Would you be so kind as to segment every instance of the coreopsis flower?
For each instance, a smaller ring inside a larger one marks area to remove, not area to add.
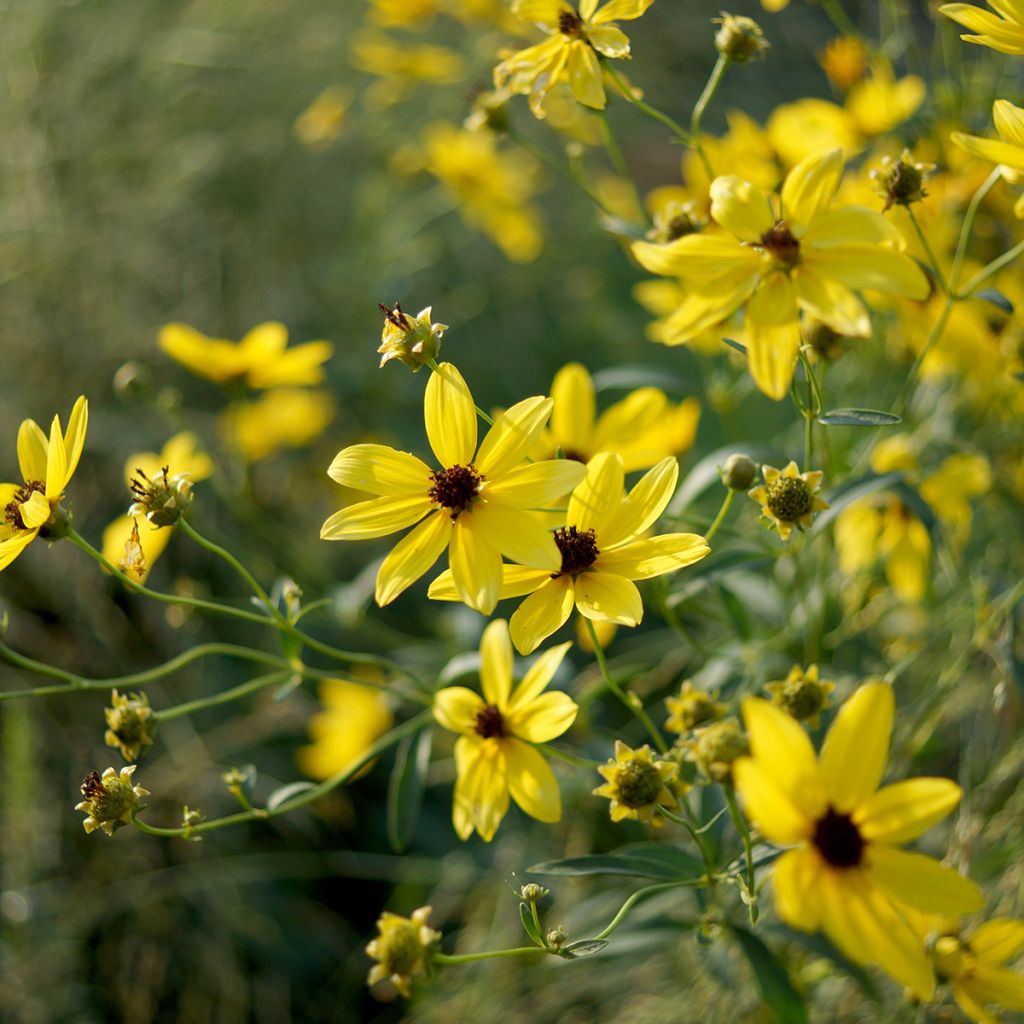
[[[714,782],[732,785],[733,767],[737,759],[749,753],[748,741],[735,718],[728,718],[696,729],[692,738],[683,744],[685,758],[696,765],[702,775]]]
[[[620,454],[626,472],[650,467],[665,457],[681,455],[692,447],[701,410],[698,400],[689,397],[678,404],[670,402],[664,392],[654,387],[639,388],[597,415],[594,383],[587,370],[579,363],[569,363],[556,373],[551,388],[553,407],[549,427],[541,436],[535,456],[552,457],[559,452],[566,458],[585,463],[600,451]]]
[[[447,547],[456,598],[487,615],[497,603],[502,579],[502,555],[518,563],[545,567],[548,575],[559,571],[561,556],[555,540],[531,510],[563,496],[584,476],[585,467],[568,460],[524,462],[551,411],[551,399],[538,396],[523,400],[499,416],[477,449],[477,412],[467,384],[453,364],[442,363],[430,378],[425,391],[425,423],[429,443],[442,468],[434,471],[414,455],[377,444],[357,444],[338,452],[327,473],[340,485],[377,495],[338,511],[322,525],[322,540],[356,540],[382,537],[415,525],[385,559],[377,575],[375,595],[379,605],[387,605],[427,571]]]
[[[171,437],[160,452],[141,452],[130,455],[125,464],[124,479],[134,501],[128,514],[117,518],[105,528],[102,537],[102,553],[106,559],[140,583],[169,543],[173,531],[166,528],[189,505],[191,485],[208,478],[214,471],[213,460],[200,449],[198,437],[186,430]]]
[[[411,986],[415,978],[429,975],[434,951],[442,935],[427,924],[432,908],[425,906],[416,909],[408,919],[388,912],[383,913],[377,923],[378,935],[366,947],[366,954],[378,961],[369,971],[367,983],[371,986],[388,980],[400,994],[408,998],[411,994]]]
[[[105,720],[108,727],[103,739],[107,746],[118,748],[126,761],[136,762],[142,751],[152,745],[158,723],[146,695],[137,693],[121,694],[114,688],[111,698],[111,707],[104,709]]]
[[[435,45],[410,43],[406,40],[393,40],[379,31],[364,31],[354,37],[351,48],[351,62],[356,68],[375,76],[379,79],[364,92],[370,106],[385,107],[400,102],[413,90],[423,85],[438,85],[451,84],[462,80],[466,72],[466,63],[461,55],[449,48]]]
[[[922,201],[928,194],[924,187],[924,181],[935,169],[935,164],[914,161],[909,150],[904,149],[898,159],[888,156],[883,157],[881,167],[871,171],[869,176],[874,185],[876,193],[885,200],[884,213],[894,206],[908,206],[913,203]]]
[[[620,740],[615,741],[615,756],[596,770],[606,781],[591,792],[595,795],[610,799],[610,818],[614,822],[630,819],[643,821],[656,827],[663,825],[665,819],[658,812],[660,807],[675,808],[679,803],[670,787],[678,775],[678,764],[673,761],[656,759],[652,749],[648,744],[634,750]]]
[[[1003,177],[1012,184],[1020,184],[1024,179],[1024,108],[1018,107],[1006,100],[999,99],[993,105],[993,120],[1000,139],[994,140],[969,135],[959,132],[953,132],[950,137],[954,143],[974,156],[996,163]],[[1017,217],[1024,217],[1024,194],[1015,203],[1014,211]]]
[[[296,137],[303,145],[313,148],[326,146],[341,135],[345,116],[353,100],[353,94],[350,90],[335,86],[331,86],[321,92],[313,101],[308,108],[299,115],[294,123],[293,130]]]
[[[836,89],[846,92],[867,74],[870,52],[863,40],[857,36],[841,36],[831,40],[818,55],[818,61],[829,80]]]
[[[700,726],[721,718],[726,710],[726,705],[715,701],[710,694],[694,686],[690,680],[685,680],[677,697],[667,697],[665,703],[670,713],[665,726],[670,731],[682,734],[687,733]]]
[[[567,731],[577,716],[578,706],[565,692],[544,692],[571,645],[566,643],[540,654],[516,687],[513,683],[513,651],[507,622],[496,619],[485,628],[480,645],[482,695],[462,686],[446,687],[434,695],[433,716],[443,727],[460,735],[455,744],[456,780],[453,801],[453,822],[456,833],[465,841],[475,830],[489,843],[508,809],[510,796],[526,814],[546,823],[561,819],[561,799],[555,775],[539,751],[532,744],[549,742]]]
[[[656,273],[680,278],[693,289],[673,319],[673,334],[664,341],[679,345],[713,325],[720,325],[745,304],[749,371],[760,389],[775,400],[784,398],[790,386],[799,349],[801,311],[845,334],[866,338],[872,330],[868,311],[854,291],[868,289],[925,299],[930,285],[922,270],[901,251],[902,236],[880,213],[859,207],[832,207],[843,172],[842,151],[837,148],[804,161],[786,175],[777,209],[760,189],[736,176],[719,177],[711,184],[712,216],[726,234],[696,233],[664,245],[636,241],[631,249],[642,266]]]
[[[360,758],[393,725],[393,715],[386,695],[379,689],[338,678],[321,682],[318,693],[324,708],[310,718],[308,729],[312,743],[297,750],[297,759],[300,770],[314,779],[326,779],[344,770]]]
[[[875,963],[921,998],[931,998],[936,981],[920,940],[899,911],[903,904],[927,913],[971,913],[983,906],[983,895],[974,883],[928,856],[899,848],[947,815],[959,803],[960,787],[948,778],[917,778],[878,788],[885,770],[894,713],[893,691],[887,684],[875,682],[863,685],[840,708],[817,758],[806,732],[792,717],[761,698],[748,698],[741,705],[752,751],[733,765],[736,787],[752,820],[768,841],[793,848],[776,860],[773,879],[776,911],[785,923],[810,933],[822,929],[844,954],[859,964]]]
[[[159,333],[159,345],[171,357],[197,376],[222,384],[242,382],[253,388],[262,389],[293,385],[309,385],[321,383],[324,378],[323,364],[332,356],[333,348],[328,341],[315,341],[288,348],[288,330],[282,323],[266,322],[251,329],[239,342],[207,337],[188,325],[177,323],[166,324]]]
[[[634,582],[673,572],[704,558],[711,551],[703,537],[694,534],[672,533],[654,537],[645,536],[666,507],[674,491],[679,467],[673,458],[662,459],[626,495],[621,455],[600,452],[588,462],[585,476],[570,497],[564,526],[555,530],[554,537],[561,563],[552,570],[524,560],[521,566],[505,566],[500,593],[501,598],[528,595],[510,619],[511,637],[520,653],[528,654],[566,622],[575,607],[585,618],[635,627],[643,619],[643,601]],[[461,599],[450,575],[442,574],[430,587],[429,596],[439,600]]]
[[[383,304],[378,305],[384,316],[381,344],[377,351],[381,355],[380,368],[396,358],[414,372],[418,372],[422,367],[437,359],[440,353],[441,340],[448,329],[448,325],[431,322],[432,307],[426,307],[413,317],[402,310],[400,304],[396,302],[393,309]]]
[[[611,0],[599,7],[599,0],[580,0],[578,10],[565,0],[513,0],[512,10],[518,17],[536,24],[550,36],[544,42],[518,52],[495,67],[494,78],[497,88],[507,87],[514,93],[528,95],[531,110],[537,118],[544,118],[544,99],[552,87],[562,80],[568,82],[577,101],[594,109],[605,109],[606,98],[602,71],[598,55],[614,59],[630,59],[630,40],[614,22],[618,20],[633,20],[643,15],[654,0]]]
[[[835,684],[827,680],[820,679],[817,665],[812,664],[805,670],[798,665],[792,667],[785,680],[766,683],[765,688],[772,696],[772,703],[799,721],[807,721],[813,728],[817,728],[820,722],[820,713],[829,707],[828,697],[835,690]]]
[[[972,4],[962,3],[951,3],[940,6],[938,11],[975,34],[961,35],[962,40],[989,47],[1003,53],[1015,55],[1024,55],[1024,7],[1019,0],[993,1],[988,3],[995,11],[995,15]]]
[[[981,497],[991,490],[993,483],[991,467],[987,459],[982,455],[970,453],[956,453],[945,458],[937,470],[922,481],[919,489],[922,497],[947,529],[953,547],[958,550],[965,544],[970,532],[973,515],[970,500]]]
[[[131,823],[133,816],[140,807],[139,801],[143,797],[149,795],[149,791],[131,781],[136,768],[134,764],[122,768],[119,773],[109,766],[101,775],[95,771],[89,772],[80,789],[84,798],[74,809],[87,813],[82,825],[87,834],[98,828],[102,829],[108,836],[112,836],[116,830]]]
[[[853,119],[856,129],[865,140],[886,134],[910,118],[920,107],[926,96],[926,84],[919,76],[911,75],[896,79],[891,63],[883,57],[877,57],[871,62],[870,74],[850,89],[845,102],[845,109]]]
[[[283,450],[304,448],[321,435],[337,414],[335,402],[326,391],[306,388],[274,388],[253,401],[234,404],[225,410],[220,419],[219,426],[226,445],[239,454],[250,464],[261,461]]]
[[[76,469],[84,446],[88,419],[88,403],[83,395],[75,402],[69,418],[67,432],[62,432],[59,415],[53,417],[49,438],[33,420],[27,419],[21,423],[17,440],[18,463],[23,483],[0,483],[0,508],[3,512],[0,522],[0,571],[8,567],[37,536],[58,536],[69,520],[61,505],[65,489]]]
[[[792,461],[782,471],[766,465],[761,468],[765,483],[749,491],[749,496],[760,503],[762,517],[774,524],[782,540],[788,540],[795,525],[802,530],[810,527],[815,513],[828,508],[828,504],[816,494],[824,477],[821,471],[799,472],[796,462]]]

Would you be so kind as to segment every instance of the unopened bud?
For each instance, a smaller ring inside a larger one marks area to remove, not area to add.
[[[761,55],[770,45],[764,38],[763,30],[753,19],[743,16],[735,16],[722,11],[721,18],[712,20],[721,26],[715,36],[715,45],[718,52],[734,63],[744,63]]]
[[[740,453],[733,453],[728,457],[721,470],[721,477],[723,484],[731,490],[743,492],[747,492],[756,480],[758,465],[747,455]]]
[[[381,355],[380,367],[391,360],[398,359],[415,373],[423,366],[437,359],[440,352],[441,341],[448,325],[431,323],[431,307],[424,308],[415,317],[403,312],[399,303],[395,303],[393,310],[382,304],[379,306],[385,317],[380,346],[377,350]]]

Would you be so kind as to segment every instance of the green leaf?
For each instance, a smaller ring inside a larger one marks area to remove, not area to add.
[[[563,947],[558,952],[564,957],[572,959],[589,956],[599,952],[609,945],[609,940],[589,939],[575,941]]]
[[[751,620],[746,608],[733,592],[720,582],[717,588],[723,604],[736,629],[737,634],[746,642],[751,638]]]
[[[302,684],[304,677],[300,674],[292,674],[274,693],[273,698],[275,702],[280,702],[284,700]]]
[[[620,218],[602,213],[599,217],[599,222],[602,229],[627,241],[644,240],[646,236],[644,226]]]
[[[273,810],[280,805],[303,793],[315,788],[315,784],[308,781],[300,781],[287,784],[273,791],[268,798],[265,805],[267,810]]]
[[[766,931],[781,938],[789,943],[798,945],[818,956],[832,961],[838,968],[856,981],[869,999],[879,1005],[882,1001],[882,997],[876,984],[868,971],[846,958],[823,934],[817,933],[811,934],[781,925],[768,926]]]
[[[994,305],[1007,315],[1011,315],[1015,312],[1015,307],[1009,298],[995,288],[986,288],[974,293],[973,297],[981,299]]]
[[[818,417],[817,422],[826,425],[859,426],[866,427],[889,426],[901,423],[901,416],[877,410],[858,408],[842,408],[829,411]]]
[[[397,852],[401,852],[414,834],[423,799],[425,778],[430,756],[433,733],[432,728],[425,728],[406,737],[400,742],[389,782],[387,809],[387,828],[390,845]]]
[[[723,337],[721,340],[727,345],[745,355],[747,352],[747,347],[741,343],[733,339]]]
[[[525,931],[530,939],[539,946],[544,946],[543,939],[535,923],[529,904],[525,902],[520,902],[519,907],[520,917]]]
[[[760,938],[740,927],[731,924],[730,929],[752,969],[756,983],[765,1004],[781,1024],[810,1024],[803,1000],[791,981],[787,972]]]
[[[579,876],[610,874],[646,878],[662,881],[675,881],[699,876],[702,870],[700,863],[693,857],[681,850],[664,844],[640,843],[624,847],[609,854],[596,854],[543,862],[528,868],[531,873],[546,875]]]

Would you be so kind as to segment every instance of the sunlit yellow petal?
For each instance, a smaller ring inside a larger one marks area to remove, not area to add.
[[[645,532],[654,524],[664,511],[674,493],[678,477],[678,462],[674,457],[668,456],[661,460],[644,475],[631,490],[626,498],[613,505],[610,513],[596,534],[599,550],[625,543]]]
[[[969,939],[972,951],[981,959],[994,964],[1006,962],[1016,957],[1024,948],[1024,921],[1006,918],[994,918],[982,924],[970,934]]]
[[[1004,1008],[1013,1011],[1024,1011],[1024,976],[1009,970],[984,964],[977,964],[973,971],[973,976],[969,981],[970,991],[982,1002],[995,1003]]]
[[[716,178],[710,185],[711,213],[716,222],[742,241],[750,243],[759,242],[762,236],[774,225],[776,218],[767,197],[754,185],[739,177],[730,175]]]
[[[808,249],[823,249],[847,245],[863,245],[888,244],[900,249],[904,245],[902,236],[889,220],[879,212],[858,206],[841,206],[821,212],[814,219],[800,240],[805,259]]]
[[[327,471],[330,477],[343,486],[383,496],[423,495],[429,490],[431,472],[427,465],[411,454],[378,444],[356,444],[339,451]]]
[[[63,492],[68,477],[67,470],[67,454],[59,417],[55,415],[52,422],[47,452],[47,463],[45,480],[47,501],[54,503],[58,500]]]
[[[474,734],[477,716],[486,706],[479,694],[465,687],[455,686],[443,688],[435,694],[432,709],[435,720],[443,727],[453,732],[464,734]]]
[[[842,148],[837,147],[808,157],[795,166],[786,177],[781,190],[782,214],[787,223],[792,225],[795,234],[799,237],[821,211],[825,210],[831,202],[840,184],[844,165]]]
[[[251,387],[264,389],[294,386],[303,386],[321,384],[325,378],[324,363],[333,355],[333,346],[325,341],[315,341],[295,346],[271,359],[256,362],[248,368],[247,381]]]
[[[624,498],[624,472],[621,457],[614,453],[598,453],[587,465],[586,475],[573,491],[568,504],[567,522],[582,531],[593,529],[597,532],[599,545],[603,541],[604,525]]]
[[[852,290],[870,289],[903,296],[916,300],[928,298],[930,287],[927,277],[917,264],[907,256],[882,247],[863,245],[847,245],[824,250],[816,250],[808,257],[809,265],[819,274],[834,278]]]
[[[903,781],[881,788],[858,806],[854,818],[863,838],[869,841],[897,844],[911,841],[948,815],[959,803],[961,788],[950,779],[921,777]]]
[[[615,59],[628,59],[630,52],[630,42],[624,31],[613,25],[601,25],[588,29],[587,35],[590,45],[603,56]]]
[[[761,392],[777,401],[784,399],[789,391],[801,342],[799,322],[796,318],[780,324],[762,324],[750,319],[748,308],[747,353],[750,373]]]
[[[198,376],[221,383],[241,376],[247,367],[238,346],[226,340],[208,338],[189,326],[181,323],[171,323],[161,329],[158,340],[161,349],[182,365]]]
[[[26,502],[21,503],[18,507],[18,512],[26,528],[30,530],[38,530],[50,519],[52,511],[49,503],[42,493],[34,491]]]
[[[595,563],[595,568],[634,580],[643,580],[674,571],[697,562],[711,552],[703,537],[692,534],[665,534],[657,537],[636,540],[599,555]]]
[[[540,517],[530,512],[494,503],[479,501],[468,515],[472,522],[474,529],[487,545],[512,561],[537,569],[545,569],[556,573],[561,567],[561,557],[552,533],[548,531]]]
[[[431,510],[432,504],[426,496],[401,497],[387,496],[353,504],[335,513],[326,520],[321,529],[321,540],[360,540],[385,536],[410,526],[417,522]]]
[[[568,459],[558,459],[525,464],[512,470],[493,483],[487,482],[483,491],[487,498],[515,508],[539,508],[569,493],[585,476],[586,470],[584,464]]]
[[[642,599],[636,587],[631,581],[607,572],[591,571],[582,574],[574,581],[575,601],[579,612],[590,619],[613,622],[628,626],[635,626],[642,620],[643,612]]]
[[[640,17],[650,7],[654,0],[608,0],[610,1],[599,8],[590,20],[594,24],[603,24],[618,20],[632,20]]]
[[[459,371],[451,363],[442,363],[429,379],[425,390],[424,409],[426,431],[431,448],[443,467],[448,468],[456,465],[465,466],[472,462],[477,443],[477,422],[475,406],[467,384]]]
[[[78,465],[84,446],[88,423],[88,403],[84,396],[80,396],[76,401],[72,409],[64,439],[67,461],[65,480],[65,486],[73,475]]]
[[[547,581],[523,601],[512,615],[509,623],[511,636],[516,649],[523,655],[532,653],[542,641],[552,634],[567,621],[574,605],[574,592],[571,580],[567,577],[559,577]]]
[[[552,383],[551,394],[553,402],[550,425],[556,443],[566,452],[581,452],[585,450],[594,426],[596,404],[593,382],[587,370],[580,363],[569,363],[557,372]]]
[[[1000,136],[1007,142],[1024,149],[1024,108],[1018,107],[1006,100],[996,100],[993,106],[993,118],[995,126]]]
[[[513,693],[509,706],[509,714],[525,713],[531,703],[547,686],[554,676],[571,646],[571,642],[566,642],[541,653],[527,671]]]
[[[870,844],[866,869],[871,880],[887,892],[892,899],[901,901],[921,911],[942,914],[966,914],[980,910],[984,903],[984,896],[976,884],[933,858],[923,854],[903,850],[883,844]]]
[[[38,534],[36,530],[20,531],[13,536],[0,541],[0,572],[13,562]]]
[[[384,560],[378,572],[375,587],[375,600],[382,607],[388,604],[424,575],[434,564],[448,545],[452,530],[451,517],[444,510],[435,512],[417,526],[395,546]]]
[[[773,842],[789,845],[808,838],[812,833],[813,825],[794,799],[778,782],[774,776],[763,769],[762,763],[755,758],[743,757],[733,763],[733,776],[736,787],[748,815],[766,837]]]
[[[550,767],[539,752],[527,744],[512,738],[503,743],[508,776],[508,785],[512,798],[525,813],[543,822],[555,822],[561,819],[561,801],[557,782]]]
[[[552,399],[536,396],[519,402],[499,416],[482,441],[475,460],[475,467],[487,478],[499,478],[524,462],[544,426],[552,409]]]
[[[574,97],[583,105],[600,110],[605,108],[606,102],[602,71],[597,53],[586,43],[580,40],[569,43],[568,64],[569,81]]]
[[[578,705],[565,693],[553,691],[540,695],[508,716],[509,727],[514,735],[533,743],[545,743],[560,736],[570,728],[578,713]]]
[[[750,246],[744,246],[734,238],[721,235],[691,234],[666,244],[635,242],[630,249],[642,267],[654,273],[672,277],[679,277],[696,285],[712,282],[723,275],[749,273],[757,270],[760,265],[760,256]]]
[[[507,709],[512,685],[513,663],[513,652],[507,622],[501,618],[488,624],[483,633],[480,646],[481,665],[480,672],[482,690],[488,702],[503,711]]]
[[[48,440],[46,435],[34,420],[26,419],[20,425],[17,440],[17,450],[20,471],[25,482],[45,481],[47,474],[47,460]]]
[[[845,286],[837,281],[815,273],[811,264],[794,269],[793,278],[796,286],[798,302],[801,309],[841,334],[856,337],[868,337],[871,332],[871,322],[866,308],[857,296]]]
[[[772,878],[775,909],[781,919],[791,926],[809,932],[817,930],[820,925],[820,903],[819,892],[821,868],[821,860],[815,851],[809,848],[785,852],[774,864]]]
[[[474,523],[471,515],[461,515],[454,524],[449,547],[449,562],[454,584],[461,601],[485,615],[490,614],[497,602],[502,578],[502,565],[499,550],[491,545]]]

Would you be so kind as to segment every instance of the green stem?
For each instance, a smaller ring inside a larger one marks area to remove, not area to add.
[[[892,413],[901,417],[909,401],[914,385],[922,364],[930,351],[940,338],[947,324],[957,299],[951,295],[946,298],[943,307],[919,353],[916,357],[906,378],[892,406]]]
[[[666,126],[685,144],[689,146],[693,143],[690,134],[675,120],[634,95],[630,86],[625,82],[611,63],[602,59],[602,66],[618,87],[624,99],[636,107],[648,116]]]
[[[642,218],[644,208],[641,196],[627,164],[622,150],[612,131],[606,113],[602,112],[600,116],[603,132],[604,145],[612,164],[618,176],[628,184],[638,211]]]
[[[597,940],[604,940],[618,928],[635,905],[651,896],[677,888],[695,885],[694,880],[681,880],[655,884],[644,887],[631,894],[625,901],[606,927],[601,932],[593,937]]]
[[[822,0],[821,7],[832,22],[834,26],[841,34],[851,36],[859,36],[858,30],[838,0]]]
[[[177,705],[155,712],[154,716],[160,723],[188,715],[204,709],[228,703],[275,684],[283,683],[294,674],[289,670],[278,670],[216,694]]]
[[[951,295],[957,294],[960,276],[974,224],[982,202],[1001,176],[999,171],[996,167],[978,189],[970,201],[960,232],[953,263],[948,282]]]
[[[931,246],[918,221],[911,205],[906,205],[905,208],[927,257],[934,276],[942,292],[948,296],[950,292],[948,284],[940,268]]]
[[[731,60],[724,54],[719,54],[717,61],[697,102],[693,109],[690,125],[690,145],[695,149],[699,156],[709,179],[715,179],[714,171],[700,140],[700,133],[703,116],[721,81]]]
[[[578,767],[593,769],[600,767],[603,762],[580,757],[564,751],[547,743],[533,743],[532,745],[541,752],[573,766]]]
[[[709,891],[713,891],[716,884],[717,867],[706,846],[704,836],[704,827],[695,824],[695,819],[687,798],[684,794],[683,799],[683,805],[685,816],[678,815],[662,806],[658,807],[658,813],[663,815],[669,820],[685,828],[697,846],[701,856]]]
[[[965,285],[960,290],[958,298],[963,299],[969,297],[979,285],[1007,265],[1011,263],[1024,252],[1024,240],[1002,255],[991,262],[980,271]]]
[[[592,621],[585,617],[597,661],[606,685],[624,705],[644,726],[660,753],[667,753],[669,748],[657,727],[643,708],[638,698],[625,692],[613,678],[609,670],[603,649]]]
[[[717,532],[724,520],[728,512],[735,497],[735,491],[730,488],[726,488],[726,494],[716,515],[705,534],[705,540],[709,543]]]
[[[543,947],[531,946],[529,947],[518,947],[501,950],[485,951],[477,953],[450,955],[435,953],[433,959],[435,963],[442,965],[454,965],[499,958],[521,956],[548,952]]]
[[[747,892],[749,915],[751,925],[755,925],[758,918],[758,909],[756,903],[756,880],[752,844],[749,827],[737,804],[734,790],[731,785],[724,785],[723,789],[729,813],[734,825],[742,838],[746,863],[746,876],[745,887]]]

